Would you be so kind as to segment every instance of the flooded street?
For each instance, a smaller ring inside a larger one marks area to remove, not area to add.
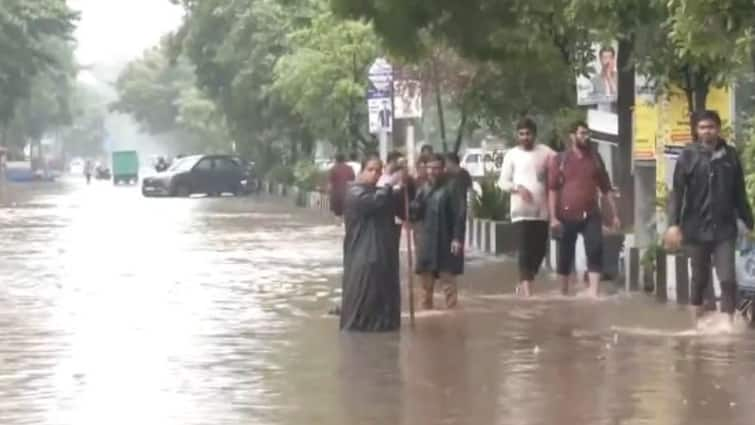
[[[472,259],[462,283],[461,311],[421,313],[413,330],[406,321],[401,334],[349,335],[338,333],[337,320],[326,312],[338,303],[340,291],[341,231],[327,216],[266,198],[144,199],[137,189],[73,181],[14,191],[0,211],[0,424],[145,425],[241,424],[334,425],[634,424],[752,425],[755,417],[755,332],[695,334],[685,310],[660,304],[643,295],[614,294],[599,302],[554,296],[552,287],[537,286],[541,296],[523,302],[510,296],[516,283],[512,265],[499,260]]]

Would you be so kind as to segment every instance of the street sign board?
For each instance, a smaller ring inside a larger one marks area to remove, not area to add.
[[[395,119],[413,119],[422,117],[422,102],[421,85],[419,81],[409,80],[400,80],[394,82],[394,91]]]
[[[377,99],[368,99],[369,121],[369,129],[370,133],[375,134],[379,133],[383,129],[387,134],[393,131],[393,123],[392,104],[390,98],[379,98]]]
[[[377,58],[368,71],[368,77],[369,83],[367,93],[369,120],[369,131],[373,134],[383,133],[387,134],[393,131],[393,107],[392,100],[393,78],[393,68],[385,58]]]
[[[370,67],[368,73],[368,79],[370,83],[370,90],[368,90],[368,97],[371,90],[376,97],[382,94],[387,94],[389,97],[393,78],[393,69],[390,63],[384,58],[378,58]]]

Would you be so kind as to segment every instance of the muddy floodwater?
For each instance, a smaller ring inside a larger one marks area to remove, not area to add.
[[[347,335],[337,332],[337,320],[326,312],[340,301],[341,229],[329,217],[265,197],[176,199],[143,199],[137,189],[72,181],[11,189],[0,207],[0,424],[143,425],[243,424],[322,425],[415,425],[562,424],[755,425],[755,332],[692,331],[687,313],[676,306],[662,305],[641,294],[628,295],[605,288],[610,294],[600,301],[559,297],[548,282],[537,285],[538,296],[526,302],[512,297],[516,276],[510,262],[472,256],[462,286],[462,308],[457,312],[421,313],[413,330],[406,321],[401,333],[384,335]]]

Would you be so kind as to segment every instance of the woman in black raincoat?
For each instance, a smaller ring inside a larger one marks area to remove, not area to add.
[[[397,330],[400,326],[401,307],[399,274],[397,269],[398,247],[395,240],[395,217],[401,193],[397,186],[401,178],[399,173],[384,179],[378,185],[382,171],[382,162],[377,158],[369,158],[363,163],[362,170],[355,183],[348,188],[345,199],[344,221],[346,229],[344,245],[343,296],[340,318],[340,329],[347,331],[369,331],[376,332]]]

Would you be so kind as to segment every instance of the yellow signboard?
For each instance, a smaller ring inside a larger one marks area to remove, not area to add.
[[[677,151],[693,141],[690,130],[690,111],[685,92],[677,87],[673,87],[666,96],[661,98],[659,115],[660,125],[665,151]],[[727,127],[731,122],[731,109],[730,98],[731,94],[729,88],[711,88],[706,101],[706,109],[717,111],[722,119],[722,126]]]
[[[634,111],[634,132],[633,155],[634,160],[641,161],[656,160],[656,141],[658,126],[658,109],[656,105],[652,103],[642,102],[636,105]]]

